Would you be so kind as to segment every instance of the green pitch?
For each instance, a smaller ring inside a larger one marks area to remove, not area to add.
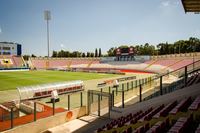
[[[16,87],[32,85],[48,83],[54,82],[58,82],[76,80],[85,80],[96,79],[107,78],[112,77],[117,75],[111,74],[106,74],[92,73],[76,72],[72,72],[54,71],[19,71],[17,72],[0,72],[0,91],[16,89]]]

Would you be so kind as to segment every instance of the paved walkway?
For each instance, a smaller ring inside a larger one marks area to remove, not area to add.
[[[66,123],[53,128],[47,130],[53,133],[73,133],[71,132],[78,133],[91,133],[99,127],[103,126],[106,123],[110,122],[112,120],[105,118],[99,118],[98,116],[92,115],[88,115],[90,116],[86,116],[79,118],[81,119],[76,119]]]

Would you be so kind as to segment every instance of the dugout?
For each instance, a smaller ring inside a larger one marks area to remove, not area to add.
[[[64,82],[53,83],[38,85],[33,86],[19,87],[17,89],[19,93],[20,99],[21,100],[30,100],[43,98],[47,97],[51,97],[51,93],[54,89],[55,90],[59,93],[57,94],[60,95],[70,93],[81,91],[85,90],[84,89],[83,81],[79,80],[74,81]]]

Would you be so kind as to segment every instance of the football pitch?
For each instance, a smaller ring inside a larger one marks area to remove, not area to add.
[[[1,103],[15,99],[19,99],[19,95],[16,88],[21,86],[38,85],[47,83],[60,82],[64,81],[83,80],[84,82],[85,90],[83,93],[83,105],[85,105],[87,100],[86,95],[86,91],[89,89],[93,89],[91,90],[98,89],[97,84],[102,82],[105,80],[110,79],[114,79],[126,76],[135,76],[138,78],[136,79],[144,78],[151,75],[152,74],[134,74],[122,75],[112,74],[96,73],[76,72],[55,71],[39,70],[41,71],[26,71],[6,72],[0,72],[0,103]],[[80,105],[80,93],[73,93],[75,94],[70,94],[71,96],[71,108],[79,107]],[[64,95],[60,96],[60,102],[56,103],[57,108],[58,107],[67,108],[67,95]],[[49,101],[49,98],[43,98],[45,99],[41,99],[39,100],[45,103]],[[108,92],[108,87],[105,87],[103,91],[104,92]],[[127,88],[126,84],[125,84],[124,88]],[[138,92],[134,92],[135,95]],[[129,86],[131,85],[130,83]],[[126,97],[128,96],[127,94]]]
[[[79,80],[83,80],[83,81],[87,80],[96,79],[109,78],[117,76],[118,75],[112,74],[108,74],[94,73],[76,72],[55,71],[54,71],[18,71],[14,72],[0,72],[0,91],[11,90],[15,90],[17,86],[18,87],[25,86],[42,84],[49,83],[66,81]]]

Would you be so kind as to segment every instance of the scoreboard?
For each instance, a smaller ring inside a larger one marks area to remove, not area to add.
[[[128,47],[130,48],[117,48],[116,53],[117,56],[123,56],[123,55],[125,56],[128,55],[126,56],[133,55],[135,54],[135,51],[133,47]]]

